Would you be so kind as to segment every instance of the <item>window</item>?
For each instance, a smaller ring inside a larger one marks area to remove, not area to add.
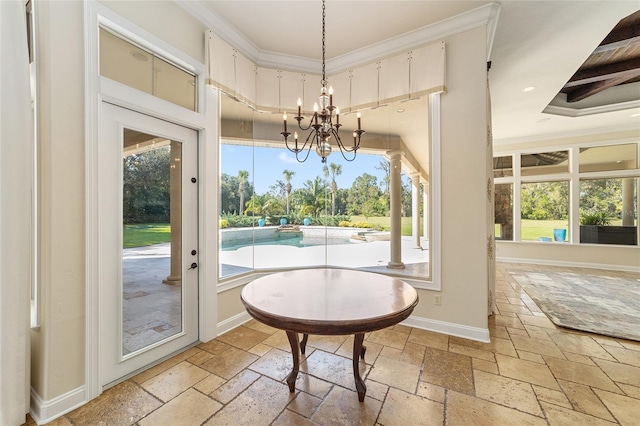
[[[493,169],[495,181],[495,238],[501,240],[565,242],[592,244],[638,245],[638,199],[640,195],[639,183],[640,175],[638,142],[593,146],[576,145],[560,150],[537,153],[515,153],[519,158],[511,155],[497,156],[493,158]],[[511,163],[513,158],[521,162],[520,167]],[[570,215],[570,205],[576,208]],[[519,217],[511,212],[521,211]],[[577,221],[579,217],[580,223],[572,223],[572,218]]]
[[[512,156],[504,156],[500,157],[493,157],[493,170],[494,178],[507,177],[513,176],[513,168],[512,164],[513,158]]]
[[[513,183],[507,183],[505,184],[495,184],[494,208],[495,214],[495,238],[502,240],[513,240]]]
[[[568,236],[569,186],[569,181],[559,182],[542,182],[522,183],[521,188],[521,241],[566,241]]]
[[[123,39],[102,28],[100,28],[100,75],[111,79],[191,110],[196,110],[196,76],[130,42]]]
[[[425,279],[429,277],[429,246],[426,237],[419,237],[424,248],[417,247],[411,214],[415,212],[412,180],[406,174],[401,176],[402,262],[408,266],[403,270],[391,270],[386,267],[390,259],[390,163],[382,149],[379,155],[359,152],[354,162],[345,161],[336,148],[324,165],[314,151],[306,162],[299,163],[277,138],[282,116],[257,111],[223,93],[221,99],[221,120],[219,213],[220,217],[219,276],[224,279],[257,270],[271,270],[317,266],[331,266],[371,270]],[[418,205],[420,233],[424,232],[423,198]],[[355,124],[355,114],[340,119],[347,128]],[[419,184],[418,193],[424,197],[424,188]]]
[[[580,181],[580,242],[590,244],[604,244],[637,245],[638,220],[637,215],[638,207],[638,178],[614,178],[612,179],[584,179]]]
[[[550,152],[527,154],[521,154],[521,176],[543,175],[563,173],[568,172],[568,159],[569,155],[568,151],[553,151],[555,152]]]
[[[611,171],[620,170],[629,170],[638,168],[637,155],[637,144],[625,144],[621,145],[615,145],[594,147],[580,148],[579,153],[579,170],[581,173],[586,172]]]

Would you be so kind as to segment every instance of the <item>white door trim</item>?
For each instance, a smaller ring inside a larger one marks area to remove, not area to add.
[[[198,131],[199,171],[199,240],[200,250],[199,267],[200,271],[199,296],[199,337],[202,342],[216,337],[217,299],[217,231],[217,215],[205,214],[216,210],[217,200],[210,195],[216,193],[219,172],[218,159],[219,110],[217,91],[204,87],[204,65],[111,11],[94,0],[86,0],[84,9],[85,55],[85,203],[85,233],[86,255],[85,268],[86,284],[85,307],[85,375],[86,402],[96,397],[102,392],[100,376],[99,320],[98,275],[98,229],[99,219],[97,181],[99,117],[99,108],[103,100],[190,128]],[[145,47],[167,58],[173,58],[184,68],[196,73],[198,84],[198,112],[193,112],[99,76],[99,56],[98,30],[100,24],[116,32],[145,43]]]

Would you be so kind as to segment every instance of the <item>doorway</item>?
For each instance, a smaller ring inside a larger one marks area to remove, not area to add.
[[[104,102],[102,108],[98,154],[100,159],[98,174],[99,248],[99,305],[100,383],[105,387],[197,341],[198,337],[198,237],[197,131]]]

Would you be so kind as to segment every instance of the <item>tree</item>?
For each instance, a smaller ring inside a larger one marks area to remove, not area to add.
[[[385,186],[384,193],[385,195],[389,196],[390,176],[390,163],[386,158],[385,160],[384,158],[379,160],[379,165],[375,167],[377,170],[381,170],[384,171],[385,175],[383,179],[383,182]]]
[[[381,194],[382,194],[377,184],[377,177],[374,176],[367,173],[364,174],[356,178],[349,191],[347,209],[347,213],[351,215],[358,215],[363,214],[363,207],[368,200],[372,199],[377,201]]]
[[[313,180],[308,180],[304,183],[304,187],[293,192],[293,197],[302,214],[311,214],[318,217],[325,207],[326,203],[326,186],[322,178],[318,176]]]
[[[292,188],[291,182],[291,178],[295,175],[295,171],[285,170],[282,172],[286,182],[285,191],[286,189],[286,214],[289,215],[290,211],[290,196]]]
[[[243,213],[244,207],[245,183],[249,175],[249,172],[244,170],[238,170],[238,190],[240,198],[239,205],[239,215],[245,214]]]
[[[336,202],[337,184],[334,178],[342,173],[342,165],[333,163],[330,163],[329,167],[331,172],[331,187],[330,185],[331,193],[331,198],[332,216],[335,216],[336,206]],[[325,168],[326,170],[326,165]]]
[[[169,222],[170,204],[170,148],[168,146],[123,157],[123,216],[125,223],[138,223],[153,222],[158,223]]]

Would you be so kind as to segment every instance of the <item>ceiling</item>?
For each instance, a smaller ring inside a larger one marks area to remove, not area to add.
[[[585,71],[580,67],[601,67],[603,59],[590,56],[620,20],[640,9],[639,1],[512,1],[499,1],[500,8],[490,58],[492,64],[490,74],[494,144],[511,144],[561,136],[640,128],[640,81],[611,87],[578,102],[567,102],[565,85]],[[328,0],[326,7],[327,20],[326,29],[327,61],[338,60],[362,49],[494,2],[484,1],[356,1]],[[240,34],[245,43],[260,52],[317,60],[321,57],[321,4],[320,0],[236,1],[199,0],[199,4],[221,25]],[[626,52],[637,60],[638,48],[636,44]],[[386,115],[397,114],[396,108],[387,108]],[[631,27],[637,30],[638,20]]]

